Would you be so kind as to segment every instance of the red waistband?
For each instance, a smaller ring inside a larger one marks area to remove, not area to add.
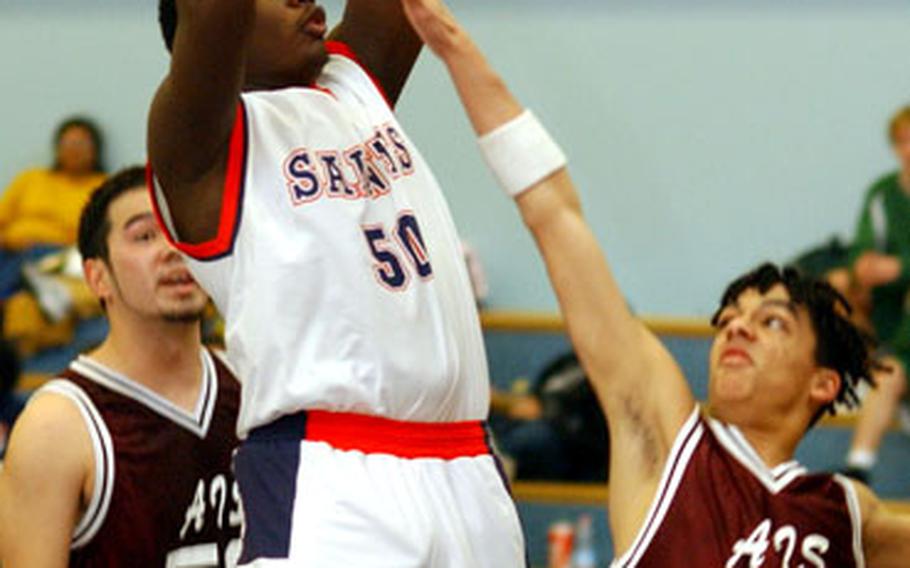
[[[307,412],[305,440],[327,442],[335,449],[346,451],[354,450],[369,454],[388,454],[407,459],[426,458],[452,459],[490,454],[484,423],[479,421],[443,423],[408,422],[358,414],[312,410]]]

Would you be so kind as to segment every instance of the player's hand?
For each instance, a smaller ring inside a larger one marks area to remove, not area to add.
[[[405,12],[413,28],[428,47],[438,56],[444,59],[446,55],[453,46],[457,45],[463,33],[461,26],[442,0],[401,0]]]

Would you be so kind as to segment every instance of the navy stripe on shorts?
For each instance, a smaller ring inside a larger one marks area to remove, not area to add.
[[[300,448],[306,432],[306,413],[300,413],[283,417],[267,425],[252,431],[237,451],[234,464],[236,477],[242,498],[245,516],[245,527],[240,564],[246,564],[258,559],[287,559],[289,555],[292,516],[296,493],[296,485],[300,459]]]

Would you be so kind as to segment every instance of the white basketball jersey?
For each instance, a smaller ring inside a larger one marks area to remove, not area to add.
[[[218,236],[213,241],[196,245],[174,243],[186,254],[192,273],[213,298],[226,321],[227,353],[243,384],[238,431],[241,436],[284,415],[311,408],[378,415],[400,420],[435,422],[485,419],[489,403],[488,374],[481,332],[458,237],[446,203],[430,168],[402,130],[377,83],[365,72],[345,45],[327,41],[330,58],[315,87],[243,94],[233,134]],[[175,241],[167,205],[159,186],[152,191],[161,222]]]

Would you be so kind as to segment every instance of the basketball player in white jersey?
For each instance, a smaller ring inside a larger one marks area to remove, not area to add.
[[[565,166],[565,157],[532,115],[525,112],[440,0],[403,0],[412,23],[425,41],[446,64],[480,140],[482,152],[502,185],[515,200],[541,251],[560,302],[572,341],[594,384],[611,424],[610,518],[618,566],[678,567],[878,566],[906,566],[910,551],[910,519],[888,512],[867,488],[837,475],[809,475],[792,460],[793,452],[808,428],[837,402],[855,402],[854,386],[870,371],[868,353],[857,329],[845,318],[846,304],[828,285],[767,265],[735,281],[726,292],[714,320],[718,330],[711,357],[710,409],[701,415],[681,371],[664,347],[629,311],[594,236],[582,216],[577,194]]]
[[[156,223],[145,187],[145,169],[137,166],[114,175],[93,193],[80,219],[79,242],[87,282],[102,304],[111,329],[99,348],[75,360],[65,372],[35,392],[12,432],[5,468],[0,473],[0,563],[6,568],[94,567],[133,566],[169,568],[181,566],[214,567],[236,565],[242,514],[230,462],[237,443],[234,428],[239,406],[239,385],[219,357],[201,345],[200,319],[208,299],[191,277],[179,253],[167,243]]]
[[[517,514],[487,443],[484,421],[489,407],[488,379],[482,338],[458,239],[448,208],[430,169],[399,124],[392,110],[421,46],[397,0],[348,0],[341,24],[326,38],[325,13],[313,2],[294,0],[162,0],[159,12],[166,43],[172,50],[171,67],[152,104],[149,123],[150,179],[161,222],[225,317],[228,355],[244,382],[238,432],[244,440],[235,462],[247,520],[241,563],[246,565],[444,567],[510,567],[524,565],[524,546]]]

